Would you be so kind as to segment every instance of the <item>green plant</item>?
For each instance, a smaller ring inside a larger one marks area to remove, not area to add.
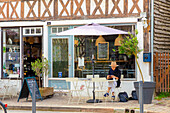
[[[35,76],[36,74],[39,78],[39,87],[40,85],[40,75],[42,72],[41,68],[42,70],[42,61],[41,63],[40,59],[36,59],[38,60],[35,60],[35,62],[31,62],[32,69],[35,73]]]
[[[163,98],[170,97],[170,92],[162,92],[158,94],[155,98],[155,99],[160,100]]]
[[[143,75],[141,69],[137,60],[138,56],[136,55],[142,51],[143,50],[139,48],[138,45],[139,41],[138,43],[137,36],[138,32],[139,31],[135,30],[135,36],[129,32],[128,31],[129,35],[130,36],[126,36],[123,40],[120,41],[121,46],[118,47],[119,53],[121,54],[125,54],[130,57],[132,55],[136,56],[135,57],[136,62],[140,72],[142,79],[143,83],[144,82]]]
[[[48,60],[46,58],[43,58],[40,60],[40,59],[35,60],[35,62],[31,62],[32,69],[39,78],[39,86],[40,86],[40,76],[42,74],[43,77],[43,74],[45,74],[46,77],[48,75],[49,64],[48,64]],[[44,73],[42,74],[42,73]]]

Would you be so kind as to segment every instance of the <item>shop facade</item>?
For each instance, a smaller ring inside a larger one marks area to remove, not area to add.
[[[49,60],[50,72],[48,76],[44,78],[44,86],[54,87],[57,90],[66,90],[67,88],[65,80],[70,77],[86,78],[86,75],[92,75],[91,54],[93,48],[95,61],[95,75],[102,77],[106,76],[110,67],[109,66],[111,61],[116,61],[124,78],[122,82],[122,90],[126,91],[130,94],[133,89],[133,82],[141,80],[138,68],[137,68],[135,60],[133,56],[129,57],[125,55],[120,55],[118,52],[118,45],[115,40],[125,36],[114,35],[104,36],[97,36],[93,37],[94,41],[92,44],[92,37],[80,36],[57,36],[56,33],[64,31],[68,29],[72,29],[79,26],[91,23],[97,23],[101,25],[130,32],[134,34],[135,29],[138,29],[139,33],[137,37],[139,41],[139,47],[145,50],[139,54],[138,59],[143,72],[145,72],[144,77],[147,82],[151,80],[149,71],[150,69],[150,62],[143,62],[143,53],[151,51],[150,50],[149,27],[144,29],[141,20],[142,19],[141,12],[145,12],[144,18],[148,16],[148,25],[150,20],[149,9],[149,0],[140,0],[136,1],[132,0],[127,1],[121,0],[116,1],[110,0],[70,0],[66,1],[58,0],[43,0],[27,1],[19,0],[17,1],[1,2],[4,6],[0,14],[0,19],[1,41],[0,45],[1,49],[0,58],[1,63],[0,66],[1,79],[19,79],[20,81],[25,77],[35,75],[30,70],[30,61],[34,61],[38,58],[45,57]],[[104,50],[102,45],[106,45]],[[103,55],[101,50],[105,51]],[[115,53],[112,49],[116,49]],[[83,61],[80,64],[79,60]]]
[[[48,50],[48,58],[51,62],[50,66],[51,68],[50,74],[48,79],[48,83],[50,87],[54,87],[58,90],[66,90],[66,84],[65,80],[69,77],[85,78],[89,75],[92,75],[92,64],[91,60],[92,52],[92,47],[93,49],[95,62],[94,67],[94,74],[100,77],[106,77],[110,68],[109,66],[112,61],[116,61],[119,66],[121,73],[124,77],[122,83],[122,87],[121,89],[131,94],[132,90],[134,90],[133,82],[141,80],[134,56],[129,57],[123,54],[119,54],[118,49],[119,44],[116,40],[121,37],[120,35],[98,36],[57,36],[56,34],[65,30],[74,28],[89,23],[93,23],[97,22],[101,25],[133,33],[134,33],[137,28],[139,32],[138,36],[139,46],[142,50],[143,46],[143,27],[142,23],[137,21],[137,18],[125,18],[124,21],[117,19],[99,19],[83,21],[79,20],[73,20],[67,21],[67,25],[65,22],[49,21],[51,25],[48,26],[48,45],[49,43]],[[148,81],[150,80],[149,73],[149,63],[143,62],[143,52],[140,52],[138,60],[140,64],[145,71],[145,80]],[[98,55],[102,53],[100,52],[105,52],[103,58],[103,55]],[[80,61],[82,58],[83,60],[80,64]],[[106,44],[107,46],[103,45],[101,44]],[[62,77],[60,74],[58,73],[62,73]],[[93,43],[91,42],[93,38]],[[111,50],[115,49],[116,51]],[[83,66],[81,66],[82,64],[83,62]],[[123,34],[122,37],[123,39]]]
[[[5,23],[1,22],[1,67],[1,79],[5,84],[10,86],[15,85],[17,85],[17,88],[13,89],[19,91],[22,85],[22,80],[26,77],[36,77],[35,73],[32,71],[31,66],[31,62],[33,62],[38,59],[39,59],[43,56],[44,50],[43,51],[44,45],[44,27],[43,29],[44,23],[40,22],[11,22]],[[37,79],[38,81],[38,76]]]

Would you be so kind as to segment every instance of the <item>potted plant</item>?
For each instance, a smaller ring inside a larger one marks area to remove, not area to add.
[[[42,60],[37,59],[35,62],[31,62],[31,64],[33,71],[35,71],[36,74],[39,78],[39,86],[40,86],[40,75],[42,75],[43,77],[43,75],[47,76],[49,72],[48,70],[49,68],[49,61],[45,58],[40,59]],[[40,93],[42,97],[45,97],[53,95],[54,91],[54,88],[53,87],[39,87],[39,89]]]
[[[140,66],[137,59],[138,59],[138,55],[137,57],[138,53],[139,53],[143,50],[139,48],[138,45],[139,41],[138,43],[137,36],[138,32],[139,31],[135,30],[135,37],[133,34],[129,33],[129,36],[127,36],[122,40],[120,42],[121,46],[118,47],[119,53],[122,54],[126,54],[128,56],[134,55],[135,57],[136,62],[139,69],[140,74],[142,79],[142,82],[141,82],[143,85],[143,98],[144,96],[143,100],[144,104],[150,104],[152,102],[152,98],[156,83],[155,85],[155,82],[144,82],[143,74],[141,70]],[[140,80],[139,82],[134,82],[134,86],[136,90],[138,98],[139,96],[139,84]]]
[[[40,59],[36,59],[38,60],[35,60],[35,62],[31,62],[32,69],[35,73],[35,76],[36,74],[39,78],[39,88],[41,86],[40,81],[40,75],[42,72],[42,61],[41,63]]]

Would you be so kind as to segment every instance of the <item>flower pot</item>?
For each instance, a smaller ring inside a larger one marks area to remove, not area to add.
[[[48,97],[53,96],[54,92],[54,88],[52,87],[41,87],[43,88],[39,88],[40,93],[43,98],[44,98]]]
[[[145,83],[142,82],[140,83],[143,83],[143,103],[146,104],[151,104],[152,102],[152,97],[155,89],[156,83],[154,82],[144,82]],[[135,87],[138,99],[139,102],[139,82],[134,82],[134,87]]]

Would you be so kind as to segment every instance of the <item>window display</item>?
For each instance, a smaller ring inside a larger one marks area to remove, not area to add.
[[[20,75],[20,35],[19,28],[4,28],[3,31],[3,78],[18,78]]]
[[[133,56],[128,57],[127,55],[123,54],[119,54],[118,48],[119,44],[118,44],[121,39],[118,38],[123,38],[123,36],[119,35],[109,35],[107,36],[92,36],[94,37],[86,36],[79,36],[75,37],[74,51],[75,71],[75,77],[86,78],[87,75],[91,75],[93,74],[92,71],[93,70],[92,65],[92,51],[93,49],[95,63],[94,64],[94,73],[95,75],[99,75],[101,77],[106,77],[110,68],[109,66],[111,62],[112,61],[116,61],[119,66],[118,68],[121,70],[121,74],[125,75],[124,76],[124,78],[133,79],[135,78],[135,57]],[[130,26],[109,26],[121,30],[133,32],[134,29],[131,29],[135,27]],[[78,60],[80,58],[84,58],[84,67],[81,67],[77,64],[79,63]],[[118,41],[114,41],[117,39],[119,39]],[[114,49],[115,51],[112,50]],[[93,38],[93,42],[92,40]]]

